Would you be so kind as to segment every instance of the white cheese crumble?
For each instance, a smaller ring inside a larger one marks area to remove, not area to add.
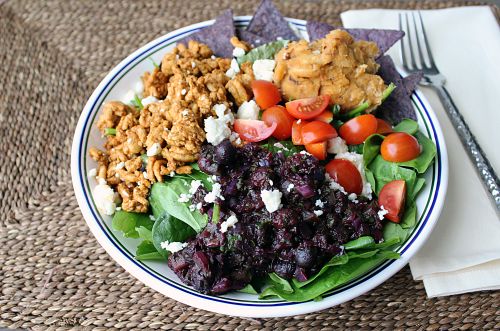
[[[216,58],[215,54],[214,56],[213,54],[211,57],[212,60],[215,60]]]
[[[135,83],[134,88],[134,92],[139,95],[141,95],[144,89],[144,86],[142,80],[139,80]]]
[[[187,116],[189,114],[189,110],[188,109],[184,109],[181,113],[183,116]]]
[[[231,132],[231,133],[229,138],[231,142],[236,144],[237,145],[241,145],[242,143],[241,139],[238,133],[236,132]]]
[[[338,183],[330,177],[328,173],[326,173],[325,176],[326,180],[329,181],[329,187],[333,190],[338,190],[342,192],[343,194],[347,195],[347,193],[343,187]]]
[[[225,200],[223,196],[221,194],[221,185],[218,183],[214,183],[212,187],[212,191],[207,194],[204,198],[204,201],[208,203],[212,203],[216,202],[217,197],[218,198],[222,200]]]
[[[239,57],[245,55],[245,50],[239,47],[235,47],[237,48],[234,48],[232,53],[234,57]]]
[[[195,194],[199,187],[203,185],[201,181],[202,180],[193,180],[192,182],[191,180],[189,192],[191,194]]]
[[[149,215],[150,220],[155,221],[155,219],[154,215]]]
[[[196,66],[196,64],[193,60],[191,63],[192,68],[195,68]]]
[[[223,233],[227,232],[228,228],[233,227],[238,221],[237,217],[234,215],[232,215],[228,217],[226,221],[222,222],[220,227],[220,231]]]
[[[181,193],[177,201],[183,203],[189,202],[191,197],[191,195],[190,194],[182,193]]]
[[[105,180],[99,177],[99,184],[94,188],[93,193],[93,197],[98,210],[106,215],[113,215],[116,209],[116,204],[119,200],[118,195],[111,187],[106,184]]]
[[[206,136],[207,141],[213,145],[217,145],[221,143],[224,139],[229,138],[231,134],[231,130],[228,125],[234,123],[234,118],[231,112],[226,114],[225,112],[227,108],[224,104],[216,104],[213,108],[216,113],[217,118],[211,116],[204,120]]]
[[[146,179],[148,179],[148,175],[146,171],[143,171],[143,177]]]
[[[306,155],[311,155],[311,154],[304,150],[303,150],[299,152],[301,153],[299,154]]]
[[[357,199],[357,195],[354,193],[352,193],[348,195],[348,199],[353,202],[356,203],[360,202]]]
[[[327,152],[331,154],[335,154],[346,153],[348,152],[348,147],[344,140],[340,137],[336,137],[328,140],[327,145]]]
[[[279,190],[276,189],[272,190],[265,190],[265,189],[261,191],[261,198],[264,203],[266,208],[268,212],[272,213],[276,211],[280,208],[281,204],[281,200],[282,194]]]
[[[380,211],[378,211],[378,216],[380,220],[383,220],[386,214],[388,214],[388,210],[385,209],[383,205],[380,206]]]
[[[144,97],[141,101],[141,105],[142,103],[143,107],[146,107],[148,105],[159,101],[158,99],[153,96],[149,96],[145,98]]]
[[[273,146],[281,149],[287,151],[288,151],[290,150],[281,143],[279,141],[277,144],[276,142]]]
[[[320,207],[318,208],[323,208],[324,206],[324,202],[323,202],[319,199],[318,198],[315,202],[315,206]]]
[[[295,184],[291,183],[287,186],[287,192],[291,192],[294,187],[294,185]]]
[[[122,101],[125,103],[129,103],[135,99],[136,93],[135,94],[134,90],[129,90],[124,96]]]
[[[170,177],[174,177],[175,175],[175,171],[171,171],[169,174]]]
[[[87,176],[91,178],[96,177],[97,173],[97,169],[95,168],[93,168],[89,170],[87,174]]]
[[[148,157],[154,156],[159,154],[161,151],[161,147],[159,143],[153,143],[149,149],[148,147],[147,153],[146,153]]]
[[[123,162],[119,162],[115,167],[115,170],[119,170],[124,168],[125,166],[125,162],[121,161]]]
[[[187,243],[165,241],[160,243],[161,247],[162,248],[172,253],[175,253],[182,250],[183,249],[187,246]]]
[[[321,210],[315,210],[313,211],[315,215],[319,217],[319,216],[323,215],[323,211]]]
[[[242,119],[257,120],[259,116],[260,108],[253,99],[249,101],[246,101],[242,103],[238,110],[235,118]]]
[[[201,210],[202,207],[202,203],[200,202],[199,201],[196,205],[196,209],[199,210]]]
[[[184,95],[182,96],[186,95],[187,91],[186,89],[182,89],[181,91],[181,95]]]
[[[253,63],[252,67],[254,74],[256,80],[261,80],[272,81],[273,79],[273,73],[275,65],[275,60],[264,59],[262,60],[257,60]]]
[[[363,186],[362,193],[360,194],[370,199],[372,198],[372,189],[370,184],[367,180],[365,175],[363,159],[363,155],[357,153],[351,152],[347,152],[345,153],[340,153],[335,156],[335,159],[343,159],[351,161],[356,167],[360,173],[362,178]]]
[[[226,72],[226,76],[232,79],[233,78],[237,75],[236,74],[240,72],[240,69],[238,63],[235,59],[232,59],[230,67]]]

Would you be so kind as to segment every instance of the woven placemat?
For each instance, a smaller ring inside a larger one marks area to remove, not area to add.
[[[481,292],[437,299],[427,299],[421,282],[414,282],[407,267],[373,291],[347,303],[318,313],[278,319],[244,319],[215,314],[178,303],[148,288],[127,273],[108,256],[90,233],[78,208],[71,185],[69,164],[71,139],[76,122],[86,100],[101,78],[117,63],[136,48],[167,32],[185,25],[215,17],[222,10],[231,6],[237,14],[251,14],[257,1],[243,1],[233,4],[228,0],[209,1],[81,1],[0,1],[0,285],[0,327],[40,330],[55,329],[98,329],[107,330],[116,328],[151,329],[243,330],[266,329],[272,330],[369,329],[500,329],[500,292]],[[479,1],[374,1],[275,1],[285,15],[298,18],[319,20],[339,24],[339,13],[347,9],[375,7],[396,8],[434,8],[488,3]]]

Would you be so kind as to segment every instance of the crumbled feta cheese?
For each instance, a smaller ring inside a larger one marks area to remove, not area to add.
[[[124,168],[125,166],[125,162],[120,162],[115,166],[115,170],[119,170]]]
[[[323,215],[323,211],[321,210],[315,210],[313,211],[315,215],[319,217],[319,216]]]
[[[191,212],[194,212],[196,210],[196,206],[194,204],[190,204],[192,205],[188,205],[190,206],[188,207]]]
[[[183,249],[187,246],[187,243],[165,241],[160,243],[161,247],[162,248],[172,253],[175,253],[182,250]]]
[[[262,60],[257,60],[253,63],[252,67],[254,74],[256,80],[261,80],[272,81],[273,79],[273,73],[275,65],[275,60],[264,59]]]
[[[238,221],[237,217],[234,215],[232,215],[228,217],[226,221],[222,222],[220,227],[220,231],[223,233],[227,232],[228,228],[233,227]]]
[[[283,40],[283,38],[279,36],[275,39],[279,41]]]
[[[203,185],[201,181],[199,180],[193,180],[192,182],[191,180],[189,192],[191,194],[195,194],[199,187]]]
[[[118,208],[117,206],[115,210],[118,211],[122,210],[122,208],[118,206]]]
[[[147,153],[146,153],[148,157],[154,156],[159,154],[161,151],[161,147],[159,143],[153,143],[149,149],[148,147]]]
[[[238,63],[235,59],[232,59],[230,67],[226,72],[226,76],[232,79],[236,74],[240,72],[240,69]]]
[[[347,152],[345,153],[340,153],[335,156],[335,159],[345,159],[351,161],[356,167],[360,173],[362,178],[363,186],[362,193],[360,194],[370,199],[372,198],[372,189],[370,184],[367,180],[365,175],[363,159],[363,155],[357,153],[351,152]]]
[[[231,132],[230,137],[229,136],[230,141],[236,144],[237,145],[241,145],[242,142],[240,137],[238,133],[236,132]]]
[[[189,110],[188,109],[184,109],[181,113],[183,116],[187,116],[189,114]]]
[[[329,183],[329,187],[333,190],[338,190],[347,195],[347,193],[343,187],[338,183],[330,177],[328,173],[325,174],[325,178]]]
[[[281,149],[287,151],[288,151],[290,150],[281,143],[279,141],[277,144],[276,142],[273,146]]]
[[[171,171],[169,174],[170,177],[174,177],[175,175],[175,171]]]
[[[280,208],[281,204],[281,200],[282,194],[279,190],[275,189],[271,190],[265,190],[265,189],[261,191],[261,198],[264,203],[267,210],[267,211],[271,213],[276,211]]]
[[[231,131],[228,125],[234,123],[234,118],[231,112],[226,114],[225,112],[227,108],[224,104],[216,104],[213,108],[216,113],[218,117],[216,118],[211,116],[204,120],[206,136],[207,141],[213,145],[218,145],[225,139],[230,137]]]
[[[120,174],[119,173],[115,173],[115,176],[116,178],[120,178]]]
[[[116,204],[119,200],[118,195],[114,190],[103,181],[99,180],[99,184],[95,187],[93,191],[93,195],[94,201],[99,211],[106,215],[113,215],[116,209]]]
[[[240,119],[244,119],[257,120],[259,116],[260,108],[253,99],[249,101],[246,101],[242,103],[240,107],[238,109],[236,116],[236,118]]]
[[[324,202],[323,202],[319,199],[318,198],[315,202],[315,206],[320,207],[318,208],[323,208],[324,206]]]
[[[146,179],[148,179],[148,175],[146,171],[143,171],[143,177]]]
[[[388,210],[385,209],[383,205],[381,205],[380,208],[381,208],[379,212],[378,210],[378,216],[380,220],[383,220],[386,214],[388,214]]]
[[[124,96],[122,101],[125,103],[129,103],[135,99],[136,93],[135,94],[134,90],[129,90]]]
[[[142,80],[139,80],[135,83],[134,88],[134,92],[139,95],[142,95],[143,89],[144,91],[144,86]]]
[[[215,55],[211,55],[211,59],[214,60],[216,59],[216,56]]]
[[[159,101],[158,99],[153,96],[149,96],[147,97],[142,99],[141,102],[144,108],[145,107],[148,105]]]
[[[245,50],[239,47],[237,47],[233,49],[233,53],[232,53],[234,57],[239,57],[245,55]]]
[[[195,68],[196,66],[196,64],[193,60],[191,63],[192,68]]]
[[[348,195],[348,199],[353,202],[356,203],[360,202],[357,199],[357,195],[354,193],[352,193]]]
[[[182,89],[181,91],[181,95],[184,95],[182,96],[186,95],[187,91],[186,89]]]
[[[155,221],[155,219],[154,215],[149,214],[151,215],[149,215],[150,220]]]
[[[101,177],[96,177],[98,181],[98,184],[101,185],[106,185],[107,183],[105,179]]]
[[[275,183],[271,180],[269,180],[269,183],[272,187],[274,184]]]
[[[327,145],[327,152],[333,154],[347,153],[348,151],[348,147],[344,140],[340,137],[336,137],[328,140]]]
[[[183,203],[189,202],[191,197],[191,195],[190,194],[182,193],[181,193],[177,201]]]
[[[176,54],[176,60],[179,60],[180,59],[180,55],[178,54]]]
[[[287,188],[287,190],[286,188],[287,192],[291,192],[294,187],[294,184],[292,183],[290,183]]]
[[[212,182],[217,181],[217,176],[215,175],[213,175],[209,178],[211,178]]]
[[[204,201],[208,203],[212,203],[216,202],[217,198],[224,200],[224,198],[221,194],[221,185],[218,183],[214,183],[212,187],[212,191],[207,194],[204,198]]]
[[[299,152],[301,153],[299,154],[306,155],[311,155],[311,154],[304,150],[303,150]]]
[[[93,168],[89,170],[87,174],[87,176],[91,178],[96,177],[97,173],[97,169],[95,168]]]
[[[202,207],[202,203],[200,202],[199,201],[196,205],[196,209],[199,210],[201,210]]]

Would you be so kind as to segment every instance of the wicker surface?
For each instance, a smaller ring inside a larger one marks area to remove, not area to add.
[[[500,292],[482,292],[438,299],[427,299],[422,284],[413,281],[407,268],[373,291],[350,302],[318,313],[287,318],[254,320],[228,317],[189,307],[169,299],[144,286],[127,273],[108,256],[90,233],[77,206],[70,181],[69,158],[72,135],[79,114],[87,98],[99,81],[109,70],[134,49],[167,32],[185,25],[211,18],[231,4],[230,0],[209,2],[193,1],[106,2],[96,1],[0,1],[0,269],[0,327],[31,329],[90,329],[131,328],[252,330],[257,329],[283,330],[344,328],[355,329],[500,329]],[[331,23],[339,23],[338,14],[347,9],[373,7],[400,8],[429,8],[482,3],[474,1],[445,2],[429,1],[378,1],[361,4],[353,1],[316,1],[285,1],[277,3],[285,15],[300,18],[318,19]],[[242,1],[233,6],[237,14],[251,14],[256,1]]]

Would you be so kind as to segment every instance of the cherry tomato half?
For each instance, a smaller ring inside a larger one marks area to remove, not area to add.
[[[393,180],[382,187],[379,195],[378,202],[379,206],[383,208],[389,212],[384,217],[393,222],[399,223],[404,210],[404,206],[406,194],[406,182],[403,180]]]
[[[376,133],[383,135],[385,135],[394,132],[391,125],[386,121],[382,119],[377,118],[377,129]]]
[[[351,119],[345,123],[340,127],[339,132],[340,136],[345,140],[348,145],[357,145],[363,143],[367,137],[373,134],[377,131],[377,121],[374,115],[369,114],[365,114]]]
[[[401,132],[397,132],[389,135],[383,140],[380,151],[382,156],[386,161],[393,162],[403,162],[408,161],[414,159],[420,155],[421,149],[417,139],[413,136],[407,133]]]
[[[313,118],[313,120],[316,120],[321,121],[327,123],[331,123],[334,117],[333,112],[327,109],[324,111],[319,115]]]
[[[319,160],[325,160],[327,156],[327,141],[317,142],[319,143],[306,144],[305,147],[306,151],[313,155],[315,157]]]
[[[292,131],[292,127],[294,119],[286,110],[283,106],[277,105],[269,108],[264,111],[262,115],[262,119],[269,127],[274,123],[278,124],[276,128],[272,135],[276,138],[280,140],[284,140],[290,138]]]
[[[310,122],[303,120],[297,120],[293,122],[292,129],[292,141],[294,145],[302,145],[304,144],[302,140],[302,128]]]
[[[351,161],[343,159],[334,159],[329,162],[325,167],[326,172],[328,173],[330,177],[343,187],[348,193],[354,193],[358,195],[362,193],[363,184],[361,175],[359,171],[355,165]]]
[[[255,99],[256,103],[258,104],[261,109],[266,109],[277,104],[281,99],[280,93],[277,87],[273,83],[263,80],[255,80],[251,82],[251,86]]]
[[[241,138],[242,139],[249,142],[257,142],[266,139],[272,135],[278,124],[274,123],[269,127],[264,121],[257,120],[235,119],[233,129],[238,133]]]
[[[289,113],[294,117],[298,119],[310,119],[315,117],[321,114],[325,110],[328,105],[330,100],[330,96],[326,95],[309,98],[305,98],[292,101],[286,103],[286,108]]]
[[[303,126],[301,132],[303,144],[310,144],[319,142],[334,138],[338,136],[336,129],[331,125],[321,121],[312,121],[307,124]]]

